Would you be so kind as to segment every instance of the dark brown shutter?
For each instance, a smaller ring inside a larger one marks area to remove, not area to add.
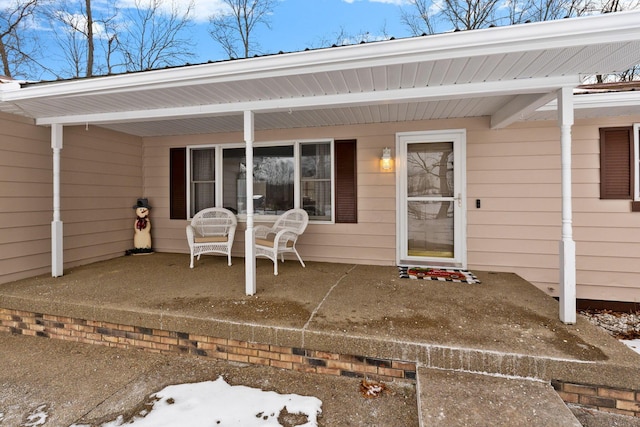
[[[186,148],[170,148],[170,219],[187,219],[186,194],[187,177],[186,176]]]
[[[622,128],[608,128],[600,129],[600,199],[632,199],[634,189],[633,185],[634,173],[633,160],[634,162],[632,138],[633,127],[624,127]]]
[[[334,142],[336,175],[335,180],[335,194],[336,205],[335,212],[336,214],[335,223],[357,223],[357,169],[356,140],[342,140]]]

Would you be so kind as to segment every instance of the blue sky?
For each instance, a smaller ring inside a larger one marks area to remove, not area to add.
[[[256,35],[259,40],[262,53],[275,53],[279,51],[289,52],[303,50],[308,47],[320,47],[323,40],[335,41],[336,36],[343,28],[345,33],[355,36],[367,33],[372,40],[382,37],[384,33],[397,38],[410,36],[409,31],[401,24],[400,9],[403,0],[281,0],[271,18],[271,30],[263,26],[257,29]],[[197,63],[212,60],[226,59],[226,54],[215,43],[208,33],[208,20],[201,20],[194,29],[197,35],[199,52]],[[213,12],[211,0],[196,0],[196,15],[201,16],[208,16]]]
[[[309,48],[327,47],[333,44],[355,44],[363,40],[372,41],[392,37],[401,38],[410,36],[410,32],[401,21],[401,7],[408,7],[408,0],[276,0],[276,5],[270,18],[270,29],[264,25],[257,26],[251,39],[259,43],[258,54],[299,51]],[[181,65],[187,62],[194,64],[228,59],[228,55],[210,35],[210,17],[224,9],[223,0],[161,0],[161,7],[170,10],[173,3],[184,10],[190,2],[194,1],[193,24],[188,34],[182,33],[179,38],[191,40],[193,46],[186,49],[194,52],[196,56],[188,59],[182,58],[172,65]],[[48,80],[60,77],[67,78],[76,73],[73,63],[64,52],[57,41],[67,42],[66,28],[59,25],[52,27],[41,15],[32,21],[28,21],[29,29],[39,34],[44,58],[40,58],[40,62],[50,68],[53,73],[30,70],[21,70],[40,74],[28,76],[19,75],[14,77],[32,80]],[[99,18],[109,16],[114,5],[120,10],[120,17],[126,16],[122,11],[135,9],[136,2],[146,5],[150,0],[92,0],[95,20],[94,33],[104,43],[109,36]],[[71,13],[61,15],[81,23],[85,15],[73,9],[81,4],[83,0],[72,0],[70,8],[60,10]],[[104,61],[98,58],[95,72],[99,74],[105,72]],[[0,11],[9,6],[13,0],[0,0]],[[339,40],[340,33],[353,37],[346,40]],[[96,54],[101,55],[105,48],[101,45]],[[115,67],[114,72],[123,72],[122,68]],[[127,25],[124,17],[120,25]],[[62,4],[54,0],[53,5]]]

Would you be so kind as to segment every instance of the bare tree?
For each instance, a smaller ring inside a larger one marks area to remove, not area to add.
[[[125,15],[127,22],[118,39],[111,40],[120,44],[118,48],[123,56],[127,71],[138,71],[157,68],[185,63],[193,56],[193,44],[185,31],[192,25],[191,16],[194,5],[192,0],[183,11],[179,8],[180,4],[177,0],[173,0],[167,5],[164,0],[135,0],[135,8],[130,9]],[[168,5],[168,12],[163,8]]]
[[[384,26],[380,29],[378,33],[373,34],[367,31],[360,31],[354,35],[350,33],[341,25],[338,30],[330,34],[326,34],[317,38],[317,40],[309,44],[309,48],[315,49],[332,46],[340,46],[371,42],[383,40],[388,40],[393,37],[388,34],[386,27]]]
[[[93,15],[91,5],[91,0],[85,0],[86,22],[87,55],[86,69],[87,71],[86,75],[89,77],[93,75],[95,47],[94,36],[94,26]]]
[[[261,24],[270,29],[269,17],[277,4],[277,0],[222,0],[222,3],[226,6],[226,10],[212,16],[210,19],[211,28],[209,32],[212,38],[221,45],[230,58],[247,57],[252,53],[259,53],[259,44],[253,40],[254,29]]]
[[[15,0],[15,2],[0,11],[0,58],[2,66],[2,74],[8,77],[14,77],[23,74],[27,74],[28,69],[35,63],[34,54],[36,44],[27,42],[30,35],[25,29],[26,22],[32,17],[37,4],[37,0]]]
[[[112,3],[108,3],[111,7],[107,8],[103,7],[94,8],[91,0],[68,0],[62,1],[50,2],[44,13],[51,23],[55,40],[57,44],[61,49],[65,66],[63,72],[74,77],[84,76],[89,77],[104,71],[103,55],[107,55],[106,44],[110,33],[114,33],[118,11]],[[94,9],[99,9],[99,13],[95,13]]]
[[[435,33],[439,24],[448,29],[468,30],[488,27],[497,23],[496,13],[502,4],[501,0],[444,0],[437,2],[430,0],[409,0],[409,10],[401,9],[401,20],[414,35]]]
[[[431,0],[412,0],[409,2],[413,10],[413,12],[406,8],[401,8],[401,21],[415,37],[422,34],[435,34],[436,30],[435,27],[436,27],[432,10],[432,4]]]
[[[571,16],[579,16],[589,13],[605,12],[597,7],[596,0],[439,0],[408,0],[409,6],[401,9],[401,20],[413,35],[426,34],[433,34],[439,31],[452,29],[465,30],[484,28],[492,26],[517,24],[532,21],[542,21],[565,18]],[[620,0],[602,0],[614,4],[618,4]]]
[[[501,2],[500,0],[444,0],[441,10],[441,14],[445,17],[448,22],[452,24],[455,29],[466,30],[485,28],[489,26],[497,24],[496,16],[497,9]]]
[[[87,69],[87,51],[88,47],[87,38],[87,22],[84,13],[77,13],[68,8],[67,3],[60,3],[58,10],[51,10],[47,12],[54,26],[53,33],[57,43],[61,49],[64,62],[65,63],[64,70],[60,70],[65,74],[69,74],[73,77],[79,77],[83,75],[92,76],[92,70]]]

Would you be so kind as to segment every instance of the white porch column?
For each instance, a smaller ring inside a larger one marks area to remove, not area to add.
[[[63,275],[63,223],[61,219],[60,209],[61,205],[60,198],[61,191],[60,190],[60,157],[63,144],[63,126],[59,124],[52,124],[51,129],[51,144],[53,152],[53,219],[51,225],[51,269],[52,277],[58,277]]]
[[[254,230],[253,178],[253,153],[254,131],[254,113],[251,111],[244,111],[244,136],[246,147],[246,151],[245,155],[246,159],[246,219],[245,242],[245,287],[247,296],[256,294],[256,264],[255,253]]]
[[[576,252],[575,243],[572,236],[572,167],[571,162],[572,152],[571,145],[572,141],[571,130],[574,121],[573,88],[563,88],[558,91],[558,119],[561,130],[561,154],[562,176],[562,239],[560,243],[560,272],[559,311],[561,321],[568,324],[576,324]]]

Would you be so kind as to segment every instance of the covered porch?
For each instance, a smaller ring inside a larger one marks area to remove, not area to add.
[[[69,259],[68,234],[62,224],[78,226],[74,233],[83,234],[90,226],[65,220],[67,206],[81,198],[66,189],[63,175],[79,160],[62,163],[68,128],[107,129],[130,137],[141,144],[138,156],[146,172],[131,177],[122,187],[138,190],[164,210],[156,217],[168,222],[169,182],[148,164],[165,162],[165,157],[149,158],[147,154],[171,136],[190,142],[195,135],[199,145],[210,144],[215,135],[244,143],[247,164],[251,164],[255,144],[265,140],[263,135],[270,132],[273,140],[281,130],[312,129],[296,139],[303,140],[329,127],[368,126],[384,126],[391,123],[420,123],[420,130],[429,129],[437,120],[485,118],[491,132],[504,129],[519,121],[540,119],[538,110],[554,100],[561,151],[561,185],[555,190],[563,208],[555,224],[561,227],[557,255],[560,309],[556,316],[569,325],[575,322],[576,274],[576,253],[572,227],[571,131],[575,115],[573,90],[588,75],[621,71],[638,62],[639,30],[636,12],[498,28],[295,53],[90,79],[22,85],[17,82],[3,85],[1,110],[8,113],[27,116],[40,126],[51,126],[53,218],[51,225],[51,276],[62,276],[66,266],[75,265]],[[245,256],[244,283],[246,295],[256,294],[258,273],[254,267],[252,184],[249,168],[246,180]],[[287,325],[280,335],[295,336],[298,344],[315,340],[319,333],[312,326],[340,330],[338,322],[325,325],[321,320],[327,307],[311,302],[301,305],[312,314],[301,316],[302,325]],[[461,208],[460,233],[466,232],[466,187],[464,181],[451,199]],[[340,327],[381,309],[370,304],[362,313],[341,319]],[[466,316],[452,314],[451,307],[438,306],[443,318],[459,320]],[[396,333],[397,323],[370,325],[366,327]],[[162,238],[173,239],[170,234],[184,225],[175,221]],[[82,236],[88,240],[113,234],[111,230]],[[415,302],[415,295],[408,293],[406,301],[398,302],[398,309],[409,310],[401,304]],[[354,292],[354,307],[367,297],[368,288],[362,296]],[[406,171],[401,158],[397,158],[397,177]],[[107,193],[116,191],[93,175]],[[466,254],[466,239],[460,239],[461,253]],[[96,208],[83,206],[81,210],[95,214]],[[399,229],[407,218],[395,217]],[[251,333],[261,333],[263,326],[254,326]],[[75,243],[76,254],[87,247]],[[400,247],[401,233],[396,233],[396,247]],[[396,191],[386,198],[401,200]],[[466,267],[466,257],[461,255],[461,267]],[[243,296],[246,306],[255,300]],[[369,186],[376,187],[373,173]],[[389,147],[390,138],[380,142]],[[181,293],[182,302],[191,297]],[[459,329],[473,328],[462,323]]]
[[[0,331],[159,352],[174,352],[300,371],[342,376],[416,380],[418,367],[488,373],[566,383],[595,384],[619,389],[640,390],[640,373],[636,354],[579,315],[575,325],[567,325],[558,320],[558,302],[515,274],[473,271],[483,283],[476,284],[400,279],[396,267],[308,262],[306,269],[291,260],[281,264],[281,274],[274,277],[270,261],[257,260],[258,294],[248,297],[244,291],[244,268],[240,258],[229,268],[224,257],[206,256],[191,270],[187,254],[158,253],[142,256],[127,256],[71,269],[62,277],[54,278],[47,275],[0,285]]]

